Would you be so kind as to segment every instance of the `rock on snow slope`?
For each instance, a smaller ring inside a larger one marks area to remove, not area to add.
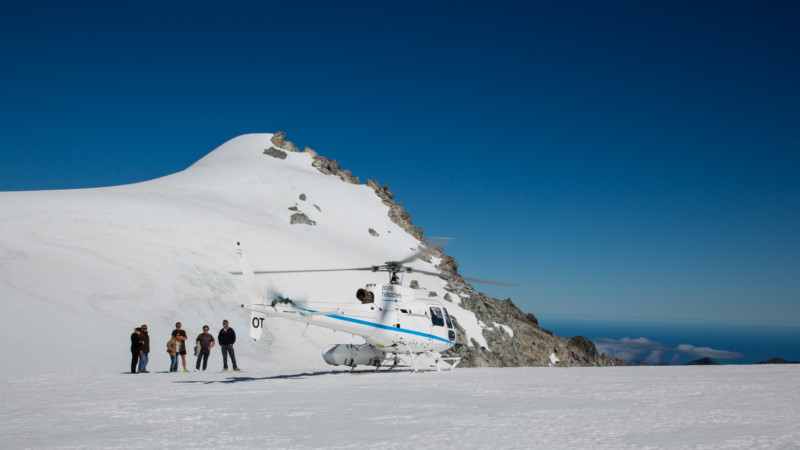
[[[281,320],[269,320],[266,336],[254,344],[247,337],[249,314],[238,306],[246,300],[242,284],[228,272],[238,270],[234,249],[237,241],[241,241],[253,266],[261,270],[358,267],[404,258],[418,248],[420,242],[390,219],[387,206],[369,186],[342,182],[337,176],[325,175],[312,166],[315,155],[309,152],[288,152],[284,160],[263,153],[272,146],[270,134],[252,134],[234,138],[182,172],[142,183],[94,189],[0,193],[0,310],[5,323],[0,332],[3,345],[0,371],[31,370],[45,371],[126,370],[129,360],[129,336],[134,326],[149,324],[152,351],[150,368],[160,370],[169,366],[165,346],[175,321],[181,321],[191,338],[207,323],[215,334],[226,318],[241,336],[236,351],[241,365],[251,368],[292,367],[299,369],[328,369],[320,354],[329,344],[359,342],[360,338]],[[288,297],[338,301],[354,298],[356,289],[367,282],[386,282],[384,273],[338,272],[314,274],[288,274],[260,279]],[[536,363],[529,359],[498,360],[479,356],[492,353],[483,332],[488,326],[467,308],[487,311],[485,297],[476,308],[477,294],[467,285],[454,298],[454,304],[448,308],[464,330],[459,352],[472,354],[472,364],[524,365]],[[598,363],[569,357],[586,345],[571,346],[569,340],[552,338],[554,342],[546,344],[572,363]],[[445,280],[414,273],[421,287],[420,296],[427,296],[427,290],[444,293]],[[316,224],[289,224],[292,214],[302,212]],[[430,263],[415,261],[417,267],[434,271],[438,257]],[[521,324],[512,324],[504,333],[510,337]]]

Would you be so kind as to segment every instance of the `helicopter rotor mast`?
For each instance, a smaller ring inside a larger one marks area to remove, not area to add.
[[[397,276],[398,273],[410,273],[415,271],[414,269],[408,266],[405,266],[398,262],[391,261],[393,262],[387,262],[383,265],[377,266],[372,266],[372,271],[375,272],[384,271],[389,273],[390,277],[390,284],[400,284],[399,280]]]

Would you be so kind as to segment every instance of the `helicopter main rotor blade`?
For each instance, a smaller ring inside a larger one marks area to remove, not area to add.
[[[490,280],[486,280],[468,277],[464,277],[460,275],[451,273],[441,273],[429,271],[414,269],[412,268],[411,273],[422,273],[428,275],[446,278],[457,278],[462,280],[494,285],[512,287],[516,285],[512,284]]]
[[[402,265],[413,261],[417,259],[426,254],[430,253],[437,247],[442,247],[446,245],[453,240],[452,238],[440,237],[432,237],[427,239],[427,244],[417,251],[408,257],[395,263]]]
[[[342,271],[368,271],[375,272],[382,271],[389,272],[391,276],[391,283],[395,283],[395,275],[398,273],[410,273],[415,272],[446,279],[449,278],[457,278],[466,281],[502,286],[515,286],[514,284],[468,277],[464,277],[455,273],[443,273],[416,269],[406,265],[424,255],[432,253],[435,248],[440,248],[452,241],[452,238],[440,237],[432,237],[426,239],[426,244],[422,246],[411,255],[402,260],[396,261],[388,261],[381,265],[365,267],[347,268],[325,269],[283,270],[253,271],[253,274],[279,274],[302,273],[337,272]],[[233,275],[241,275],[242,271],[228,272]]]
[[[516,286],[517,285],[513,284],[495,281],[479,279],[475,278],[467,277],[462,277],[458,275],[455,275],[463,280],[487,284],[510,287]]]
[[[448,244],[454,240],[453,238],[445,237],[429,237],[431,238],[427,238],[429,248],[430,247],[443,247]]]
[[[353,268],[331,269],[320,269],[298,270],[285,270],[263,271],[253,271],[254,274],[269,274],[292,273],[301,273],[322,272],[345,271],[373,271],[373,267],[363,267],[359,268]],[[237,272],[228,272],[234,275],[239,275],[243,272],[239,271]]]

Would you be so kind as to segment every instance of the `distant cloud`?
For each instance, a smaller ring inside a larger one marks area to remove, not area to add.
[[[659,342],[652,341],[643,337],[632,339],[626,337],[618,340],[607,338],[600,338],[593,340],[598,351],[611,357],[616,358],[628,363],[636,361],[642,361],[647,364],[658,364],[662,362],[662,357],[666,353],[674,353],[669,362],[673,364],[678,363],[679,355],[686,355],[696,358],[710,357],[716,359],[729,359],[743,357],[740,353],[714,349],[707,347],[698,347],[688,344],[681,344],[676,348],[665,347]]]
[[[707,347],[697,347],[687,344],[680,344],[677,348],[678,352],[701,358],[704,357],[710,357],[716,359],[729,359],[742,357],[743,356],[739,353],[722,350],[718,350]]]
[[[604,338],[595,339],[594,342],[598,352],[604,353],[608,356],[619,359],[625,362],[630,362],[638,359],[645,354],[651,353],[655,350],[663,349],[663,346],[659,343],[651,341],[644,337],[632,339],[626,337],[619,340]]]
[[[655,350],[650,353],[650,354],[644,361],[645,364],[654,365],[661,363],[661,357],[664,351],[660,350]]]

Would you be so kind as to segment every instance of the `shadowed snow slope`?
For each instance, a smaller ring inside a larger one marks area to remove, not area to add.
[[[247,300],[238,278],[228,272],[239,270],[234,251],[237,240],[242,242],[256,270],[361,267],[403,258],[415,250],[420,243],[389,220],[387,207],[367,186],[348,184],[314,169],[309,153],[288,153],[286,160],[264,155],[272,134],[250,134],[232,139],[181,173],[137,184],[96,189],[0,193],[0,311],[5,322],[0,331],[3,346],[0,371],[31,370],[41,371],[122,370],[129,365],[129,337],[135,325],[149,324],[152,350],[150,368],[155,370],[169,366],[165,345],[176,321],[181,321],[191,340],[208,323],[214,335],[227,318],[240,337],[237,348],[241,365],[252,368],[290,365],[308,369],[327,368],[319,354],[329,343],[351,343],[353,336],[310,327],[305,334],[302,325],[279,320],[269,320],[267,336],[257,343],[247,342],[249,314],[238,306]],[[337,301],[355,301],[354,292],[366,282],[385,282],[385,273],[337,272],[316,274],[292,274],[260,279],[290,297]],[[307,215],[316,225],[290,224],[291,207]],[[442,291],[443,280],[419,275],[421,286]],[[475,322],[474,315],[455,306],[453,313],[464,323]],[[430,263],[418,262],[420,268],[436,270]]]

